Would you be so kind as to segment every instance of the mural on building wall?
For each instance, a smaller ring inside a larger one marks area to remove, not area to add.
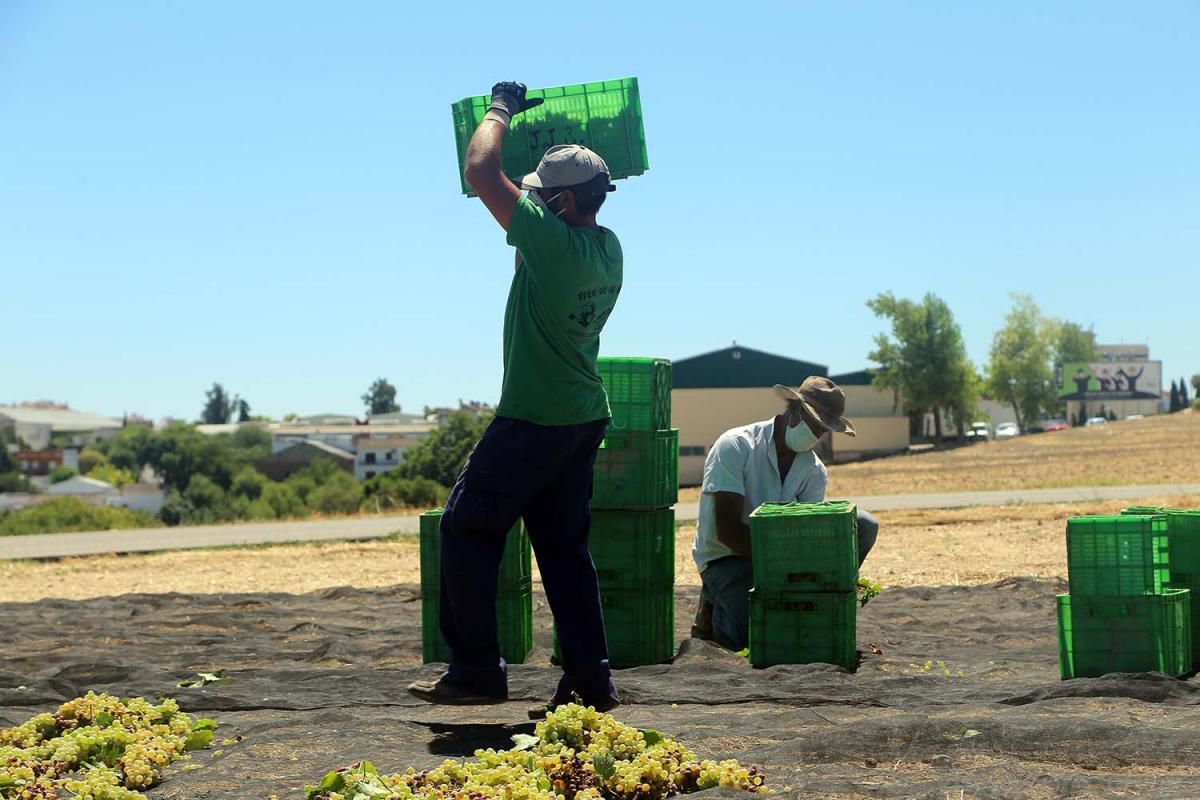
[[[1161,395],[1161,361],[1067,363],[1056,366],[1056,379],[1059,400],[1106,400],[1159,399]]]

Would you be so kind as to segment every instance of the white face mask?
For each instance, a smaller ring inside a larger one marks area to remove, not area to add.
[[[548,213],[553,213],[556,217],[565,212],[565,208],[557,212],[551,212],[547,202],[543,200],[536,190],[527,190],[527,197],[536,205]],[[552,202],[560,196],[563,192],[559,192],[551,197],[549,202]]]
[[[785,442],[788,448],[797,453],[809,452],[817,443],[820,438],[813,434],[806,422],[802,419],[797,425],[788,427],[785,432]]]

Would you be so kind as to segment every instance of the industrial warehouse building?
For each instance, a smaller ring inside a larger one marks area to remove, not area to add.
[[[784,407],[771,389],[777,383],[796,387],[811,375],[829,377],[847,392],[846,416],[853,421],[858,435],[854,438],[841,435],[823,438],[816,451],[827,464],[901,452],[909,447],[909,422],[893,392],[876,390],[867,371],[830,375],[825,365],[764,352],[735,344],[727,348],[673,362],[672,427],[679,428],[680,460],[680,485],[687,486],[701,484],[706,453],[724,431],[740,425],[771,418]]]

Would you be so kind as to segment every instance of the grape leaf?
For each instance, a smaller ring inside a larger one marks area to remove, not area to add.
[[[214,721],[203,717],[195,722],[192,729],[194,731],[199,731],[203,730],[214,731],[218,728],[218,724]]]
[[[213,730],[203,729],[201,730],[194,730],[189,734],[185,740],[185,750],[189,751],[207,748],[211,745],[213,737]]]
[[[601,778],[606,780],[612,777],[615,773],[615,759],[611,753],[607,752],[597,753],[593,758],[593,771]]]
[[[95,723],[97,727],[108,727],[113,723],[114,718],[110,712],[102,712],[96,716]]]
[[[332,792],[339,792],[345,788],[345,779],[344,775],[337,771],[329,771],[318,785],[305,787],[305,794],[306,800],[312,800],[320,795]]]
[[[735,654],[741,657],[749,657],[750,652],[748,647],[736,652]]]
[[[523,751],[531,749],[537,745],[540,741],[537,736],[526,734],[514,734],[511,738],[514,743],[514,750]]]
[[[642,731],[645,742],[648,747],[651,747],[660,743],[665,739],[664,735],[657,731],[651,729],[647,729]]]

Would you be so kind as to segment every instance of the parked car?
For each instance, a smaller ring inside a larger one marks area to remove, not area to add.
[[[965,434],[967,439],[973,441],[989,441],[992,437],[992,432],[990,424],[986,422],[974,422]]]
[[[1087,419],[1085,423],[1085,427],[1090,427],[1094,426],[1107,424],[1108,420],[1104,417],[1096,416],[1098,417],[1092,417]]]
[[[1054,419],[1050,419],[1045,422],[1043,429],[1045,432],[1065,430],[1069,427],[1066,419],[1056,418]]]
[[[1009,422],[1005,422],[997,425],[995,429],[995,438],[1009,438],[1018,436],[1020,432],[1018,427],[1015,423]]]

